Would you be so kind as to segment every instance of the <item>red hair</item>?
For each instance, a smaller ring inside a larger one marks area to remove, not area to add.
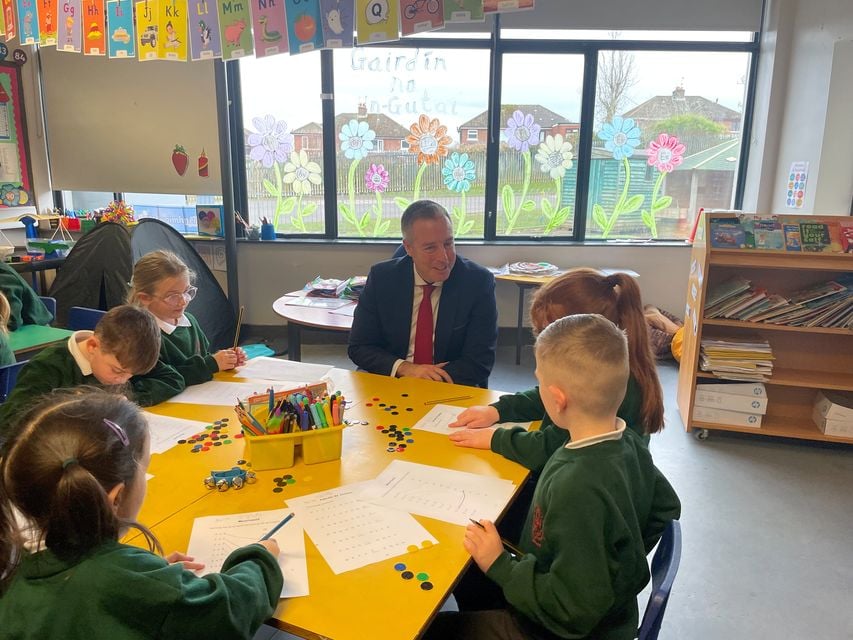
[[[597,270],[579,267],[552,280],[537,291],[531,304],[530,315],[534,333],[538,333],[551,323],[564,316],[582,313],[601,314],[627,333],[630,372],[637,384],[641,395],[640,420],[646,433],[655,433],[662,430],[664,409],[662,389],[657,374],[654,357],[651,350],[640,290],[634,278],[624,273],[617,273],[607,276]]]

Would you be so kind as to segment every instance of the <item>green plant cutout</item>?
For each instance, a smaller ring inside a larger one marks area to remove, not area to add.
[[[672,197],[667,195],[657,198],[660,188],[666,175],[671,172],[682,163],[686,148],[677,137],[662,132],[656,140],[652,140],[647,148],[648,164],[655,167],[659,173],[653,189],[649,210],[644,209],[641,213],[643,224],[649,228],[652,238],[658,238],[656,223],[657,213],[669,207],[672,202]]]
[[[617,116],[612,121],[603,125],[598,137],[605,141],[605,148],[613,154],[614,159],[622,160],[625,173],[625,177],[622,192],[614,207],[612,214],[607,215],[603,207],[597,203],[593,204],[592,214],[594,223],[602,229],[602,238],[607,238],[622,214],[631,213],[640,209],[645,199],[643,193],[628,197],[631,175],[630,164],[628,160],[633,154],[634,150],[640,143],[640,130],[635,124],[634,119]]]
[[[476,179],[476,169],[475,164],[466,153],[460,154],[455,152],[445,161],[442,171],[443,181],[450,191],[461,194],[461,205],[453,205],[451,209],[451,216],[453,220],[455,232],[455,237],[463,236],[470,232],[476,221],[467,219],[466,193],[470,190],[472,181]]]
[[[561,206],[563,181],[566,171],[572,167],[573,161],[572,145],[559,134],[555,136],[548,135],[537,151],[536,160],[543,172],[548,174],[554,180],[555,188],[555,199],[553,204],[547,197],[543,197],[539,203],[545,220],[544,234],[548,235],[560,227],[568,220],[571,210],[570,206]]]
[[[376,202],[372,205],[375,221],[372,236],[377,237],[384,236],[391,224],[391,220],[383,220],[383,205],[382,194],[387,188],[389,184],[389,174],[382,164],[372,164],[365,175],[365,181],[367,190],[375,194]]]
[[[348,123],[344,124],[339,135],[341,142],[341,150],[351,162],[348,172],[347,185],[348,203],[339,203],[339,208],[345,221],[353,225],[360,237],[366,237],[371,220],[371,212],[368,211],[359,216],[355,205],[355,174],[358,163],[374,148],[375,132],[370,129],[367,122],[351,119]]]

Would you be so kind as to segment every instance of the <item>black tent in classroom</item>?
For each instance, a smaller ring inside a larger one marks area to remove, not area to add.
[[[102,223],[86,234],[74,245],[47,294],[57,299],[57,325],[66,326],[68,310],[74,305],[106,310],[123,303],[126,298],[132,274],[133,263],[140,257],[154,250],[162,249],[171,251],[180,257],[194,273],[194,283],[198,288],[198,293],[187,309],[194,315],[207,336],[214,351],[232,346],[236,322],[234,311],[218,282],[192,245],[171,227],[157,220],[143,219],[129,233],[127,227],[114,223]]]

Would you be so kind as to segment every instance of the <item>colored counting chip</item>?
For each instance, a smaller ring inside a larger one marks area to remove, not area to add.
[[[419,572],[416,576],[416,579],[421,582],[429,580],[429,577],[427,573],[423,572]]]
[[[406,569],[406,565],[403,563],[398,563],[394,565],[394,569],[397,571],[403,571]]]
[[[432,589],[434,585],[430,582],[426,581],[420,584],[420,588],[423,590],[428,591]]]
[[[409,571],[404,571],[401,573],[401,577],[405,580],[409,580],[413,578],[414,576],[413,572]]]
[[[413,438],[409,438],[405,441],[408,443],[413,443],[415,442]]]
[[[275,487],[274,487],[272,491],[275,493],[279,493],[283,491],[283,488],[279,486]]]

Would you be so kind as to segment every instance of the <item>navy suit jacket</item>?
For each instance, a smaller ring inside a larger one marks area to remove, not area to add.
[[[472,262],[458,256],[448,279],[442,285],[434,338],[434,363],[448,362],[445,369],[456,384],[486,387],[494,363],[497,338],[497,314],[494,277],[488,270]],[[360,368],[372,373],[389,375],[396,360],[406,358],[409,349],[414,293],[414,270],[411,257],[404,257],[377,263],[371,268],[366,285],[359,299],[350,335],[348,353],[351,360]]]

